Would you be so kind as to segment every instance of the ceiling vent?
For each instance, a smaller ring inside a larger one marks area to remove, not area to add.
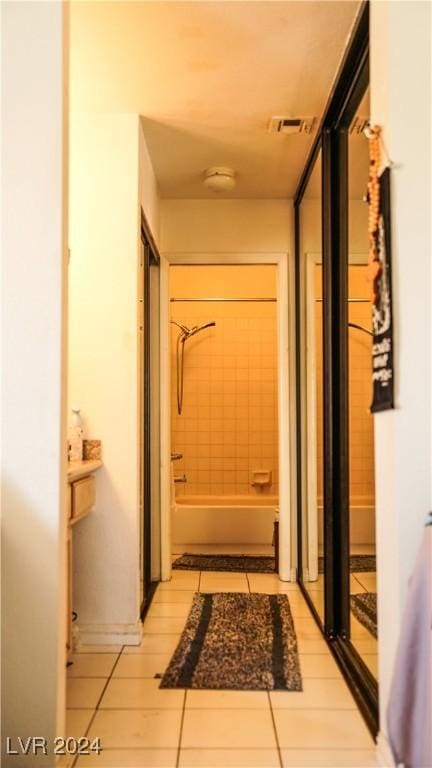
[[[369,125],[369,120],[368,118],[357,115],[354,119],[350,127],[349,132],[350,134],[354,134],[361,135]]]
[[[293,118],[287,117],[275,116],[270,119],[269,128],[268,127],[269,133],[292,134],[300,133],[309,134],[312,132],[316,122],[316,117],[311,117]]]

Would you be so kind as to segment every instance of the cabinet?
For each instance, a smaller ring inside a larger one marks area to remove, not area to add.
[[[67,505],[66,509],[67,519],[66,546],[67,589],[66,610],[66,645],[67,657],[69,658],[72,652],[72,622],[73,600],[73,526],[89,514],[92,510],[96,501],[96,479],[94,473],[102,466],[102,462],[98,460],[90,460],[86,461],[70,462],[67,475],[68,482],[67,495]]]

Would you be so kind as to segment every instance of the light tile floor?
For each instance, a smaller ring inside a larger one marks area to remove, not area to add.
[[[374,743],[350,693],[316,625],[296,584],[280,582],[275,575],[174,572],[172,581],[159,585],[145,622],[142,643],[136,647],[103,647],[99,653],[95,647],[84,648],[74,656],[74,663],[68,673],[67,734],[76,736],[100,737],[104,749],[100,755],[82,756],[71,761],[69,765],[75,768],[194,768],[371,768],[378,765]],[[178,642],[195,591],[201,589],[285,593],[289,598],[297,633],[304,691],[300,692],[256,692],[159,690],[159,681],[154,676],[164,671]]]
[[[356,618],[351,611],[351,639],[352,643],[376,679],[378,678],[378,642],[373,636]],[[350,576],[350,594],[356,594],[366,592],[376,592],[376,572],[352,572]],[[317,580],[305,584],[311,599],[317,610],[320,617],[324,616],[324,575],[320,573]],[[376,554],[374,545],[362,545],[351,545],[351,554]]]

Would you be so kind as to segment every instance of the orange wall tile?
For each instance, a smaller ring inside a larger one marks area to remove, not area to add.
[[[373,418],[369,410],[372,397],[371,348],[372,338],[357,330],[349,328],[349,441],[350,463],[350,503],[374,504],[374,447]],[[322,304],[317,302],[316,309],[317,394],[317,414],[318,496],[322,503],[323,489],[323,443],[322,374]],[[349,298],[368,298],[365,266],[349,265]],[[349,322],[353,322],[371,330],[371,308],[369,302],[356,303],[352,302],[349,306]],[[316,266],[316,295],[321,297],[321,267]]]
[[[252,470],[271,469],[273,485],[263,490],[264,494],[278,494],[277,308],[276,303],[240,302],[171,302],[171,317],[189,327],[216,320],[216,327],[207,329],[186,342],[184,361],[184,401],[182,414],[177,416],[176,373],[176,341],[179,329],[172,325],[172,403],[172,448],[183,453],[183,461],[175,463],[175,472],[187,474],[188,484],[176,486],[176,494],[256,495],[261,492],[250,484]],[[170,269],[170,297],[276,297],[276,268],[272,266],[175,266]]]

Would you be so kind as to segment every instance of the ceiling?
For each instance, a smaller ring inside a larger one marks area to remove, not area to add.
[[[138,113],[141,117],[162,198],[203,198],[216,196],[202,185],[202,173],[208,166],[221,165],[234,167],[237,175],[237,187],[223,197],[252,198],[289,198],[293,195],[314,136],[269,134],[267,128],[271,115],[321,117],[360,2],[304,1],[274,2],[270,0],[256,1],[177,2],[168,0],[156,2],[91,2],[81,0],[71,2],[71,35],[70,86],[71,110]]]

